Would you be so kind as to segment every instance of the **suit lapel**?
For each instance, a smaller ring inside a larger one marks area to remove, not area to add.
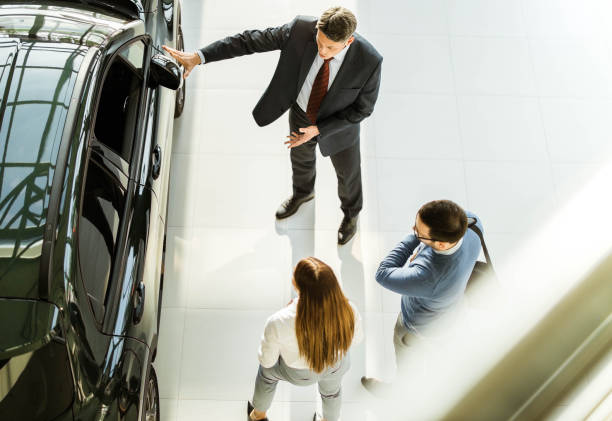
[[[318,50],[313,36],[312,40],[306,45],[302,59],[301,64],[298,80],[297,91],[299,95],[301,89],[310,68],[316,57]]]
[[[360,66],[361,62],[359,54],[357,54],[357,49],[355,44],[359,41],[356,34],[356,39],[349,48],[337,74],[330,88],[322,101],[319,111],[319,116],[324,110],[324,108],[329,101],[329,98],[333,98],[337,90],[341,89],[341,87],[345,85],[344,81],[350,80],[351,72]]]

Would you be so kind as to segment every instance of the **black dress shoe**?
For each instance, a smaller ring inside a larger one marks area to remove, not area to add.
[[[338,244],[343,245],[350,241],[355,234],[357,229],[358,216],[348,217],[344,216],[338,231]]]
[[[288,217],[296,213],[299,208],[302,204],[311,200],[314,198],[314,192],[307,195],[294,195],[290,197],[281,204],[276,213],[276,219],[283,219]]]
[[[254,409],[250,401],[247,401],[247,421],[252,421],[251,417],[250,419],[250,414],[253,410]],[[260,420],[258,421],[269,421],[267,417]]]

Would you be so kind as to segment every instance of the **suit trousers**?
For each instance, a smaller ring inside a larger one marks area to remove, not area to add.
[[[310,370],[293,368],[286,365],[281,357],[274,366],[267,368],[260,365],[256,379],[254,395],[252,401],[253,407],[259,411],[267,411],[271,405],[278,381],[283,380],[299,386],[304,386],[318,383],[319,390],[322,400],[323,417],[328,421],[336,421],[340,418],[341,402],[341,381],[343,376],[348,370],[350,366],[350,360],[348,354],[334,366],[328,368],[321,373],[316,373]]]
[[[338,184],[337,188],[342,210],[346,216],[351,217],[356,216],[362,208],[363,199],[361,175],[360,148],[359,141],[356,144],[335,154],[330,157],[336,173]],[[295,148],[290,149],[290,154],[293,176],[293,195],[304,196],[314,191],[316,171],[316,151],[318,136]],[[295,102],[289,113],[289,123],[290,131],[299,133],[299,128],[306,127],[312,125],[305,113]]]

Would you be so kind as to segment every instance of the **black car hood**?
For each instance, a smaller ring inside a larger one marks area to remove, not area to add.
[[[0,29],[0,249],[0,297],[38,298],[38,279],[43,231],[46,222],[50,191],[66,118],[78,72],[87,48],[80,45],[57,42],[24,41],[19,38],[3,37]]]

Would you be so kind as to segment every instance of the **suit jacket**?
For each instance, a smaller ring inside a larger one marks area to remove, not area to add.
[[[281,54],[272,80],[253,110],[253,116],[259,126],[264,126],[274,121],[287,111],[296,100],[318,51],[315,39],[317,18],[306,16],[298,16],[289,23],[278,27],[261,30],[248,30],[215,42],[201,49],[207,63],[259,52],[280,50]],[[325,156],[333,155],[359,142],[360,122],[372,113],[377,99],[380,84],[382,57],[368,41],[357,33],[329,90],[322,102],[316,121],[320,133],[318,141],[321,153]]]

